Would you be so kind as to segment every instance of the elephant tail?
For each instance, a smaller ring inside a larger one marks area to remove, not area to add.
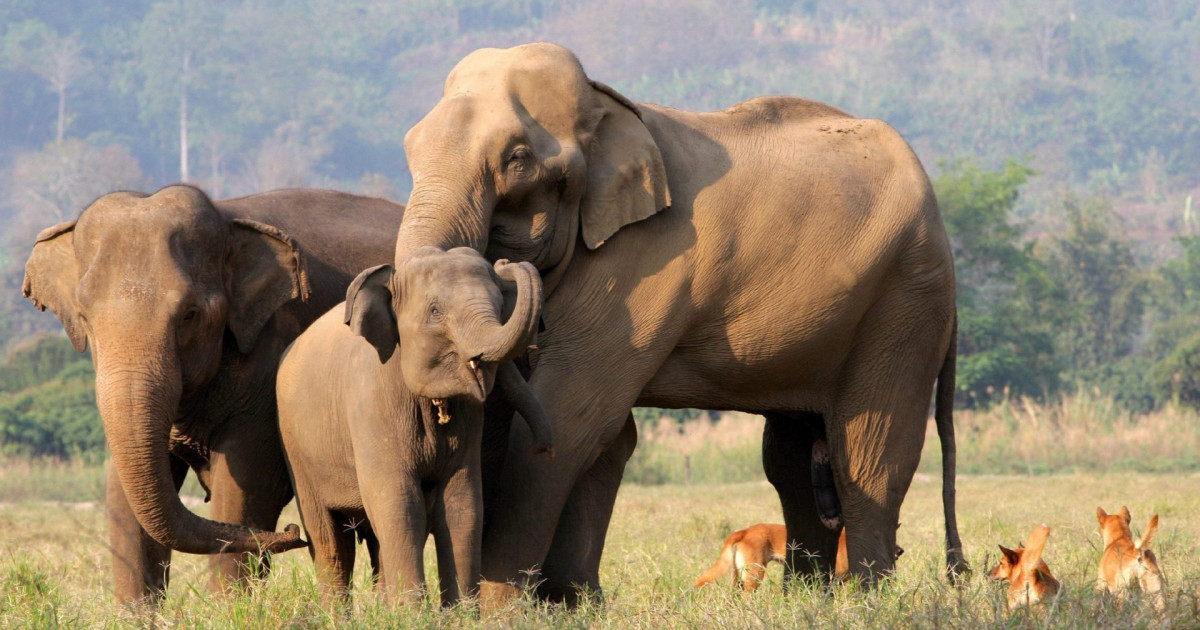
[[[955,316],[949,347],[937,380],[935,406],[935,422],[941,446],[943,481],[943,500],[946,534],[946,546],[947,576],[953,583],[958,583],[960,578],[969,572],[970,568],[964,556],[957,526],[955,502],[956,451],[953,415],[957,346],[957,316]]]

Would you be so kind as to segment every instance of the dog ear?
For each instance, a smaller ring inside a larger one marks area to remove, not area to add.
[[[1010,565],[1018,565],[1021,557],[1020,551],[1007,548],[1002,545],[998,545],[998,546],[1004,557]]]
[[[1147,528],[1142,537],[1137,540],[1135,547],[1140,551],[1148,549],[1157,532],[1158,526],[1158,515],[1154,514],[1150,520]]]
[[[1097,507],[1096,511],[1097,519],[1100,525],[1103,525],[1105,519],[1108,515],[1102,507]]]
[[[1131,522],[1131,514],[1126,506],[1121,506],[1119,513],[1127,525]]]

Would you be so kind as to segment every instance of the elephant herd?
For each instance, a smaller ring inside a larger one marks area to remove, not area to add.
[[[870,581],[892,569],[899,510],[919,461],[932,396],[942,451],[948,572],[966,569],[954,516],[955,279],[950,247],[927,175],[907,143],[888,125],[797,98],[757,98],[719,112],[695,113],[632,101],[588,77],[572,52],[550,43],[473,51],[452,69],[437,105],[404,136],[413,188],[407,205],[324,190],[283,190],[216,202],[189,185],[170,186],[150,195],[118,191],[96,200],[76,219],[39,233],[26,266],[24,293],[40,308],[54,311],[77,350],[92,349],[98,404],[111,454],[107,502],[118,601],[158,600],[166,591],[171,551],[212,554],[214,589],[245,576],[245,554],[309,546],[325,596],[344,594],[358,539],[365,542],[381,585],[390,596],[422,592],[424,540],[435,536],[443,603],[477,593],[483,602],[504,602],[528,587],[551,601],[599,590],[599,563],[620,479],[637,440],[632,406],[687,407],[746,411],[766,416],[762,461],[783,505],[793,572],[829,574],[842,525],[851,571]],[[190,468],[208,493],[212,521],[184,508],[177,493]],[[275,532],[280,512],[295,494],[308,541],[294,524]],[[817,442],[829,445],[826,468],[812,461]]]

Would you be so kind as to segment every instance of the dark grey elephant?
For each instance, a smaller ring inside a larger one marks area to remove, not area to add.
[[[513,422],[504,467],[486,506],[481,596],[506,598],[528,581],[528,569],[540,569],[544,595],[571,598],[577,585],[597,589],[600,554],[624,464],[636,438],[628,420],[632,405],[743,410],[766,415],[765,466],[783,504],[789,539],[818,556],[794,556],[791,566],[806,572],[830,573],[838,536],[820,521],[810,462],[813,442],[826,438],[851,570],[870,581],[893,568],[898,512],[920,458],[931,396],[937,383],[936,423],[943,441],[947,561],[952,572],[965,567],[954,517],[954,453],[951,409],[955,366],[955,279],[950,247],[927,175],[906,141],[882,121],[858,119],[827,105],[794,98],[759,98],[718,112],[696,113],[631,102],[607,86],[590,80],[572,53],[550,43],[472,52],[449,73],[441,100],[406,136],[405,149],[414,184],[393,259],[400,262],[420,246],[471,247],[491,258],[531,261],[542,273],[547,301],[530,383],[553,423],[559,457],[553,461],[529,457],[530,436],[520,422]]]
[[[283,190],[213,203],[200,189],[173,185],[150,195],[122,191],[99,198],[75,220],[46,229],[38,237],[26,266],[24,293],[37,307],[55,312],[77,350],[90,346],[96,373],[97,400],[113,462],[109,469],[107,499],[117,601],[159,599],[165,591],[171,550],[215,555],[213,588],[243,576],[242,552],[282,551],[304,544],[295,525],[283,533],[271,533],[292,491],[279,441],[274,392],[275,374],[282,351],[311,322],[341,300],[355,273],[389,259],[404,207],[383,200],[321,190]],[[184,507],[176,494],[190,466],[210,493],[213,521],[200,518]]]
[[[481,468],[484,401],[493,385],[529,421],[539,453],[551,448],[549,420],[511,360],[523,352],[534,336],[541,308],[541,278],[530,263],[497,262],[494,269],[477,251],[463,247],[448,252],[424,247],[396,268],[385,265],[365,270],[348,289],[346,307],[334,307],[300,335],[284,355],[276,381],[281,435],[325,600],[347,592],[354,563],[356,535],[368,540],[374,565],[387,596],[419,596],[424,590],[423,548],[430,533],[435,537],[443,606],[475,594],[479,581],[483,509]],[[418,377],[413,392],[406,388],[400,365]],[[509,285],[502,298],[501,284]]]

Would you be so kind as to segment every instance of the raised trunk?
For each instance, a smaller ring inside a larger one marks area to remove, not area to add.
[[[300,539],[298,526],[289,525],[284,533],[254,531],[248,528],[204,519],[192,513],[181,503],[171,477],[168,452],[174,406],[179,398],[179,377],[149,372],[142,366],[105,367],[98,370],[97,400],[114,466],[131,507],[139,523],[155,541],[181,552],[203,554],[251,552],[280,552],[307,545]]]
[[[517,283],[516,305],[508,322],[492,330],[490,335],[483,339],[477,353],[484,361],[495,362],[511,361],[522,354],[534,339],[540,315],[542,296],[540,276],[532,264],[526,262],[514,263],[498,260],[495,266],[497,274],[504,280]]]

